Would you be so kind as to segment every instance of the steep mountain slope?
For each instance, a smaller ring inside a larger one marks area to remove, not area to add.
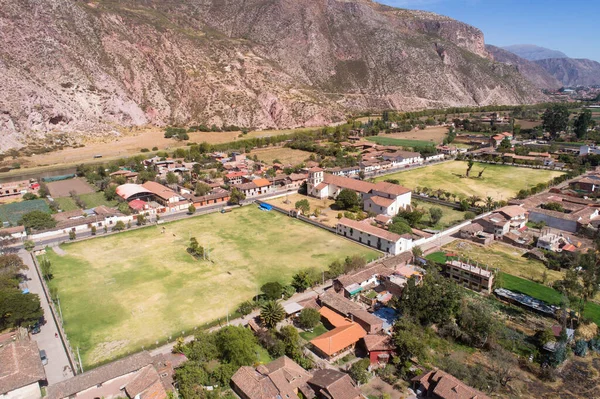
[[[535,63],[542,67],[549,73],[558,79],[565,86],[571,87],[576,86],[588,86],[600,84],[600,63],[592,60],[586,59],[558,58],[534,61]]]
[[[125,126],[207,123],[274,128],[317,125],[344,119],[346,113],[362,110],[392,108],[408,110],[429,107],[529,103],[543,99],[542,94],[511,67],[487,59],[483,37],[478,29],[448,18],[429,13],[395,9],[365,0],[188,0],[176,2],[153,0],[108,0],[85,3],[60,0],[0,0],[0,93],[0,135],[8,140],[0,140],[0,149],[26,144],[52,132],[67,132],[71,134],[110,134],[113,129]]]
[[[518,44],[516,45],[505,46],[501,48],[506,50],[520,57],[530,61],[553,58],[568,58],[567,55],[559,51],[546,48],[535,45],[529,44]]]
[[[520,57],[513,53],[498,47],[491,45],[486,45],[486,49],[490,55],[495,61],[514,66],[521,75],[538,87],[544,89],[557,89],[562,87],[562,83],[548,72],[542,67],[536,63]]]

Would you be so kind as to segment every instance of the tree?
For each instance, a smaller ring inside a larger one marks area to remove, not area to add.
[[[24,248],[25,250],[30,252],[31,251],[35,248],[35,244],[34,241],[30,240],[26,240],[24,243]]]
[[[30,192],[26,193],[22,196],[22,199],[25,201],[31,200],[34,200],[38,198],[34,193],[28,193]]]
[[[121,231],[125,229],[125,223],[122,221],[117,221],[115,225],[113,226],[112,231]]]
[[[216,345],[221,355],[221,359],[237,367],[248,365],[252,365],[256,359],[255,348],[257,344],[256,339],[251,330],[240,326],[227,326],[216,332]]]
[[[500,143],[498,147],[498,152],[505,153],[510,151],[512,147],[512,145],[509,138],[508,137],[504,137],[504,138]]]
[[[34,210],[23,215],[19,223],[29,230],[39,230],[50,229],[56,226],[56,220],[53,219],[51,215],[42,211],[38,210]]]
[[[285,318],[285,312],[282,306],[278,302],[274,301],[269,301],[261,307],[260,317],[264,325],[268,328],[273,328],[280,322]]]
[[[204,196],[210,193],[211,191],[211,187],[207,184],[203,182],[197,182],[195,188],[195,195],[198,196]]]
[[[345,264],[344,267],[346,273],[361,269],[366,266],[366,259],[359,255],[354,255],[352,256],[347,256],[344,261]]]
[[[238,204],[246,198],[245,194],[243,193],[238,189],[234,187],[231,191],[230,198],[228,202],[231,204]]]
[[[368,370],[370,365],[370,361],[367,357],[352,364],[349,371],[350,376],[359,384],[364,384],[368,383],[369,379],[371,378],[371,374]]]
[[[335,278],[344,273],[345,269],[345,265],[341,262],[339,260],[335,260],[329,265],[327,273],[328,278]]]
[[[308,288],[312,286],[315,282],[311,277],[308,271],[305,270],[300,272],[293,276],[291,285],[295,288],[297,292],[304,292]]]
[[[470,345],[480,348],[484,347],[492,341],[499,328],[494,310],[486,302],[480,301],[464,301],[457,315],[456,322],[462,333],[461,340]]]
[[[43,310],[40,305],[40,300],[38,295],[34,294],[24,294],[17,288],[6,289],[0,290],[0,330],[14,327],[27,326],[36,322],[43,316]]]
[[[581,139],[586,137],[588,127],[591,125],[592,120],[592,112],[588,109],[586,109],[578,115],[574,122],[574,130],[577,138]]]
[[[414,258],[417,258],[422,256],[423,254],[423,252],[420,246],[414,246],[412,249],[412,253]]]
[[[485,200],[486,209],[489,211],[493,208],[494,204],[494,201],[492,197],[488,196]]]
[[[196,207],[192,204],[191,203],[188,207],[188,213],[190,214],[194,214],[196,211]]]
[[[543,129],[550,133],[551,138],[557,138],[558,134],[566,129],[568,125],[569,117],[569,110],[565,105],[561,104],[554,104],[548,107],[542,116],[542,125]]]
[[[279,282],[268,282],[261,287],[261,291],[265,294],[266,299],[273,300],[280,299],[284,288]]]
[[[313,308],[303,308],[299,315],[299,323],[302,328],[307,329],[312,329],[318,325],[320,321],[320,312]]]
[[[388,230],[393,233],[400,234],[398,235],[406,234],[410,234],[412,233],[412,229],[411,227],[405,219],[401,217],[395,217],[392,219],[392,223],[388,226]]]
[[[131,214],[131,209],[128,204],[127,202],[122,202],[118,204],[117,208],[122,214],[127,215],[127,216]]]
[[[393,221],[396,222],[397,218],[401,218],[405,220],[411,227],[415,227],[421,220],[425,213],[422,209],[414,208],[413,210],[409,210],[405,209],[400,211],[397,216],[393,218]]]
[[[191,236],[190,241],[190,242],[187,249],[187,252],[197,259],[204,258],[205,254],[205,249],[201,246],[199,244],[196,238]]]
[[[303,215],[308,215],[310,211],[310,204],[308,200],[307,199],[303,199],[298,201],[295,203],[295,209],[301,210]]]
[[[454,282],[441,276],[434,268],[429,268],[421,284],[417,285],[417,280],[413,276],[409,279],[402,293],[401,300],[399,304],[399,308],[404,315],[411,316],[425,326],[432,324],[441,324],[451,319],[457,312],[459,308],[461,296],[461,292]]]
[[[443,212],[441,208],[437,207],[433,207],[429,209],[430,219],[431,219],[432,225],[436,225],[441,219],[443,216]]]
[[[117,196],[116,190],[116,186],[111,184],[106,187],[104,191],[104,196],[106,200],[110,201],[114,200]]]
[[[137,226],[141,226],[146,224],[146,218],[145,214],[141,213],[137,215],[136,222]]]
[[[396,353],[401,363],[410,362],[410,359],[414,357],[421,357],[425,354],[424,331],[422,327],[408,318],[404,317],[395,322],[393,329],[392,340],[396,348]]]
[[[478,202],[482,199],[481,198],[475,195],[468,197],[468,202],[471,207],[475,207],[477,203]]]
[[[76,238],[76,232],[72,230],[70,231],[69,232],[69,239],[71,240],[75,240]]]
[[[254,310],[255,306],[254,302],[250,301],[245,301],[239,306],[238,310],[241,315],[242,313],[242,316],[245,316],[249,314]]]
[[[470,172],[474,164],[474,161],[471,159],[468,160],[468,165],[466,173],[466,177],[469,177]]]
[[[336,198],[335,203],[336,207],[340,209],[347,210],[360,206],[360,199],[357,194],[353,190],[347,189],[342,189]]]
[[[172,172],[168,172],[166,175],[166,178],[167,184],[172,185],[178,183],[179,180],[177,175],[176,174]]]

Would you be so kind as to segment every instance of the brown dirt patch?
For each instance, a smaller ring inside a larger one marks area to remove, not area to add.
[[[71,191],[75,191],[77,195],[92,193],[96,191],[93,187],[89,185],[86,181],[80,178],[71,179],[55,182],[47,183],[48,188],[51,196],[55,198],[64,197],[68,197]]]
[[[431,141],[437,144],[441,144],[446,136],[448,132],[448,127],[429,127],[424,130],[412,130],[408,132],[403,132],[388,134],[380,134],[380,136],[396,138],[403,139],[420,140],[425,141]]]

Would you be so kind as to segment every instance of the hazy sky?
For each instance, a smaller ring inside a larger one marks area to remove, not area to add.
[[[430,11],[451,17],[477,27],[483,31],[486,43],[501,46],[516,44],[534,44],[563,52],[573,58],[589,58],[600,62],[600,0],[444,0],[374,0],[382,3],[401,8],[418,9]]]

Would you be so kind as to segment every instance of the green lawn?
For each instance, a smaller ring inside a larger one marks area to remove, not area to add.
[[[418,227],[438,230],[442,230],[449,227],[464,221],[464,212],[453,209],[453,208],[424,201],[420,201],[417,199],[413,199],[413,204],[420,208],[425,210],[426,212],[421,221],[423,225]],[[440,208],[443,212],[443,216],[437,224],[431,226],[431,220],[429,210],[434,207]],[[418,198],[416,195],[412,198]]]
[[[445,252],[435,252],[426,256],[425,259],[435,262],[439,264],[445,264],[447,258],[446,257]]]
[[[35,210],[39,210],[46,213],[50,213],[50,208],[44,199],[35,199],[26,201],[16,202],[0,205],[0,222],[8,222],[13,225],[17,225],[24,214]]]
[[[50,285],[59,295],[65,322],[65,328],[72,347],[79,347],[85,366],[94,365],[153,344],[171,336],[173,340],[184,331],[189,335],[197,325],[201,327],[234,311],[240,303],[251,298],[264,283],[276,280],[288,285],[293,275],[300,270],[313,267],[323,271],[334,260],[353,255],[362,255],[369,259],[379,257],[379,253],[325,231],[279,213],[261,211],[252,205],[224,214],[217,213],[61,246],[67,255],[59,256],[51,250],[46,256],[52,261],[54,277]],[[196,237],[199,243],[210,248],[210,261],[197,261],[185,251],[191,236]]]
[[[421,140],[399,139],[390,137],[378,136],[367,137],[367,140],[375,143],[381,145],[389,146],[410,147],[414,149],[421,149],[419,148],[435,145],[435,143],[427,141]]]
[[[453,161],[377,177],[375,181],[383,181],[387,179],[398,179],[400,184],[413,189],[418,186],[433,189],[443,189],[455,194],[469,196],[476,195],[482,198],[489,196],[497,200],[506,200],[515,196],[519,190],[531,187],[541,182],[549,182],[553,177],[560,176],[562,172],[524,168],[510,166],[475,163],[470,174],[472,178],[464,178],[467,167],[466,161]],[[482,169],[485,169],[481,178],[476,178]]]
[[[66,212],[75,210],[79,208],[75,202],[71,197],[62,197],[58,198],[54,198],[55,201],[58,205],[61,210]]]
[[[328,331],[322,323],[319,323],[313,330],[312,332],[306,331],[300,332],[300,336],[307,341],[311,341],[313,339],[327,332]]]
[[[84,194],[80,195],[81,200],[86,204],[86,208],[92,208],[103,205],[110,207],[115,207],[119,203],[115,200],[111,201],[106,200],[103,192],[96,192],[94,193]]]

